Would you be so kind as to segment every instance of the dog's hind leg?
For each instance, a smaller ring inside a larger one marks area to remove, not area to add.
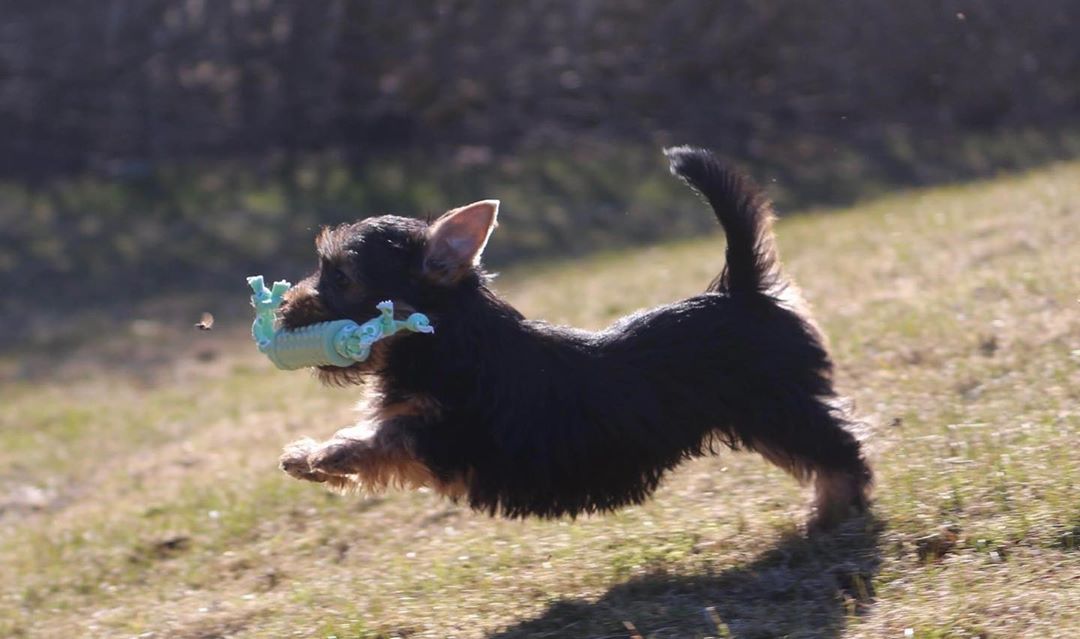
[[[872,478],[872,472],[862,452],[860,442],[849,429],[849,424],[840,410],[824,402],[816,401],[809,405],[801,407],[798,416],[787,415],[785,428],[758,429],[746,444],[771,462],[789,472],[801,481],[812,481],[815,492],[810,523],[810,529],[822,529],[831,527],[848,517],[862,512],[867,508]]]

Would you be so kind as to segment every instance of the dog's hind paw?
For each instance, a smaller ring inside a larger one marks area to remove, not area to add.
[[[843,521],[854,518],[866,512],[868,505],[869,484],[867,479],[845,473],[826,473],[822,472],[815,479],[815,499],[808,525],[808,532],[821,532],[834,528]]]

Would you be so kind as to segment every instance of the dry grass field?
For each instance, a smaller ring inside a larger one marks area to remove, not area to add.
[[[801,536],[808,492],[754,455],[726,453],[689,464],[670,476],[652,502],[608,516],[568,521],[497,521],[424,493],[344,498],[290,479],[275,468],[280,447],[300,435],[326,436],[347,423],[358,391],[320,388],[306,373],[279,373],[254,352],[242,323],[224,321],[211,333],[196,333],[187,322],[133,320],[41,367],[39,353],[10,353],[0,363],[0,636],[185,638],[266,637],[646,638],[723,637],[1074,637],[1080,635],[1080,189],[1080,164],[1063,164],[1022,176],[890,196],[847,210],[796,215],[777,225],[782,254],[832,340],[843,392],[854,398],[878,477],[873,514],[821,539]],[[626,311],[700,291],[722,264],[722,238],[714,237],[518,269],[496,279],[497,288],[531,316],[599,328]]]

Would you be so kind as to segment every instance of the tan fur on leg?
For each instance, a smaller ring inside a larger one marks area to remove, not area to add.
[[[417,398],[404,402],[380,405],[373,409],[365,406],[365,419],[354,426],[339,430],[330,440],[320,443],[308,438],[297,441],[287,447],[281,459],[281,468],[295,478],[324,483],[340,492],[355,489],[371,494],[381,492],[389,487],[407,489],[429,487],[450,498],[458,498],[464,494],[466,488],[464,480],[442,481],[415,456],[411,435],[394,420],[423,415],[438,408],[432,401]]]
[[[320,444],[311,438],[306,437],[287,445],[279,459],[279,466],[284,472],[297,479],[318,482],[326,482],[326,476],[321,473],[313,472],[308,461],[310,454],[319,448]]]
[[[868,495],[866,495],[858,480],[850,474],[819,472],[814,478],[815,495],[810,526],[811,531],[830,528],[864,508]]]

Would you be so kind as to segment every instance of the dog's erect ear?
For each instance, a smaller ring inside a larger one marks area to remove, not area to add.
[[[448,212],[435,221],[429,228],[423,268],[426,275],[442,283],[453,283],[478,263],[490,236],[497,224],[499,200],[483,200]]]

